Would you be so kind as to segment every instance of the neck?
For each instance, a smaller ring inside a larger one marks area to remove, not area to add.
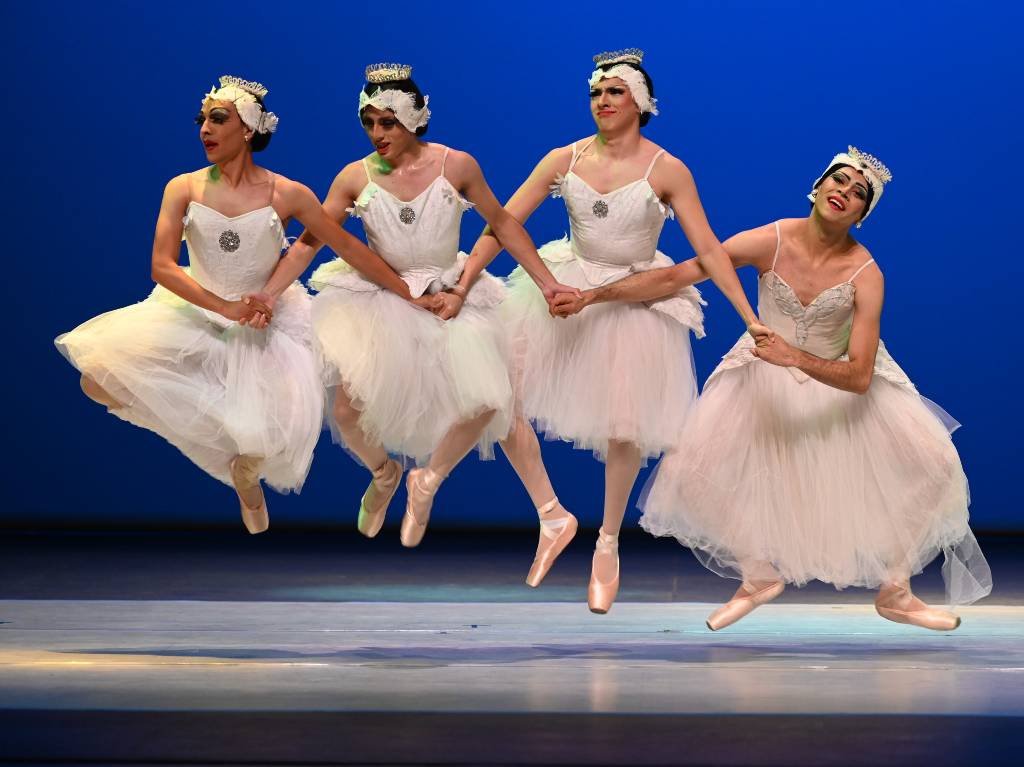
[[[227,160],[223,161],[215,166],[218,179],[224,182],[231,187],[237,187],[242,180],[255,168],[251,152],[247,151],[242,151],[237,155]]]
[[[382,158],[378,156],[381,161],[390,169],[389,172],[406,170],[413,166],[418,165],[424,156],[426,144],[421,141],[415,141],[411,146],[394,157]]]
[[[813,208],[811,213],[807,220],[804,235],[805,241],[811,253],[827,253],[845,247],[849,239],[849,226],[828,222]]]
[[[630,156],[636,151],[642,140],[638,121],[631,123],[628,127],[615,131],[599,131],[597,141],[600,152],[614,158]]]

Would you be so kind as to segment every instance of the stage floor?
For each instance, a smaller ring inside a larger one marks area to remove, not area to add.
[[[434,535],[433,545],[408,553],[390,542],[298,536],[249,538],[179,534],[159,536],[7,536],[0,551],[0,755],[7,762],[85,763],[384,764],[986,765],[1015,763],[1016,735],[1024,721],[1024,616],[1012,554],[1018,540],[985,541],[1004,594],[963,610],[959,630],[944,635],[887,622],[876,616],[865,592],[793,591],[721,633],[708,632],[703,618],[736,584],[705,575],[669,543],[627,535],[623,548],[624,596],[605,617],[586,611],[586,550],[578,543],[538,591],[519,585],[532,553],[532,536],[508,535],[500,545],[483,536]]]

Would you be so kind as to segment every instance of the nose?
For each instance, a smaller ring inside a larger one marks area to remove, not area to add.
[[[371,130],[371,137],[374,142],[380,141],[384,136],[384,130],[382,126],[376,123]]]

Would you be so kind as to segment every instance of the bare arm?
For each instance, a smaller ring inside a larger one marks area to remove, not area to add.
[[[576,313],[591,304],[613,301],[650,301],[669,296],[688,286],[707,279],[707,273],[696,257],[676,265],[633,274],[613,283],[584,291],[578,299],[571,296],[560,296],[555,299],[551,312],[557,316],[568,316]],[[755,266],[760,271],[766,268],[773,252],[775,240],[774,230],[770,225],[738,233],[723,244],[734,270],[746,265]]]
[[[662,161],[662,168],[656,168],[656,178],[663,189],[662,198],[675,209],[679,222],[696,255],[700,266],[732,304],[748,328],[757,321],[757,316],[748,301],[733,267],[728,254],[711,229],[699,198],[692,174],[686,166],[676,158],[668,157]]]
[[[862,272],[856,283],[855,305],[848,350],[848,360],[827,360],[791,346],[777,336],[770,340],[760,339],[752,351],[754,355],[772,364],[789,367],[797,367],[812,378],[835,388],[859,394],[865,393],[868,389],[872,379],[880,332],[880,318],[884,295],[884,282],[881,272],[875,265]]]
[[[250,301],[230,301],[217,295],[201,285],[179,266],[183,228],[182,220],[186,212],[190,198],[188,176],[182,175],[171,180],[165,188],[155,232],[151,265],[152,279],[166,289],[198,307],[212,311],[232,320],[243,320],[254,315],[254,310],[249,308]]]
[[[306,230],[289,248],[278,264],[273,274],[264,287],[263,292],[275,300],[297,279],[306,271],[323,244]],[[347,209],[352,206],[354,195],[351,190],[350,166],[347,166],[333,181],[327,196],[322,206],[325,213],[340,225],[344,223],[348,216]]]
[[[502,209],[488,188],[485,194],[482,189],[473,190],[467,189],[467,197],[477,205],[480,212],[489,224],[473,247],[466,271],[472,266],[474,271],[469,277],[473,279],[506,247],[546,295],[554,292],[545,289],[555,284],[555,280],[536,252],[533,244],[522,225],[550,193],[550,187],[557,175],[568,167],[571,149],[567,147],[551,151],[535,168]],[[481,174],[479,183],[486,187]],[[481,199],[475,199],[472,194],[477,194]]]
[[[303,185],[293,181],[282,179],[278,187],[289,217],[297,218],[307,229],[300,241],[313,251],[302,249],[297,252],[289,267],[292,272],[306,259],[303,271],[316,251],[318,241],[327,245],[340,257],[370,280],[407,300],[412,298],[408,286],[387,263],[358,239],[341,228],[337,221],[328,214],[311,191]],[[285,279],[283,273],[280,280],[275,280],[275,288]]]

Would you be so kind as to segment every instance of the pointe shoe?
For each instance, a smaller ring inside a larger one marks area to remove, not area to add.
[[[243,523],[250,534],[257,534],[266,531],[269,526],[269,516],[265,496],[260,486],[259,473],[259,460],[248,457],[238,456],[231,461],[230,470],[233,482],[239,499]],[[248,506],[239,488],[245,490],[253,487],[259,487],[261,496],[259,506],[255,507]]]
[[[545,520],[544,517],[556,508],[561,508],[557,498],[538,508],[541,519],[541,532],[534,560],[526,580],[528,586],[535,588],[542,582],[557,558],[571,541],[578,530],[578,521],[574,516],[566,511],[564,516],[551,520]]]
[[[734,623],[751,612],[756,608],[778,597],[785,590],[785,583],[780,580],[759,588],[744,582],[730,601],[713,612],[706,621],[707,627],[712,631],[717,631]]]
[[[599,533],[592,565],[592,572],[588,590],[588,605],[591,612],[598,614],[604,614],[609,611],[616,597],[619,587],[618,535],[606,535],[602,528]],[[611,581],[606,583],[599,581],[596,575],[598,556],[611,556],[615,558],[615,575]]]
[[[425,533],[430,514],[434,496],[444,478],[429,468],[417,468],[409,471],[406,484],[408,497],[406,511],[401,524],[400,539],[403,546],[412,547],[419,545]]]
[[[906,610],[891,605],[909,606],[915,598],[908,584],[896,584],[892,587],[881,589],[875,603],[876,611],[881,617],[897,623],[913,625],[936,631],[953,631],[961,625],[960,617],[949,611],[927,606]]]
[[[397,489],[403,470],[402,466],[398,461],[388,458],[382,466],[372,472],[373,478],[362,498],[357,521],[357,528],[365,537],[372,538],[378,534],[384,523],[387,509]]]

